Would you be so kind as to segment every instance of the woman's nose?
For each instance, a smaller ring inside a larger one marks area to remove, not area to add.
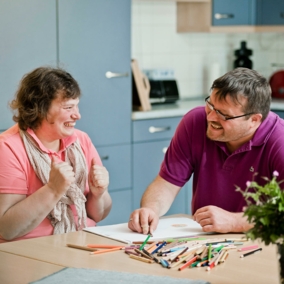
[[[79,120],[81,117],[79,110],[78,108],[71,116],[73,119]]]

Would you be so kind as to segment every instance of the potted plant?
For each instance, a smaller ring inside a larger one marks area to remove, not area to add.
[[[283,243],[284,235],[284,192],[280,186],[283,181],[278,182],[277,178],[279,175],[277,171],[273,171],[273,177],[271,180],[266,177],[262,177],[266,182],[263,186],[254,181],[248,181],[246,184],[247,188],[244,190],[237,186],[237,191],[241,192],[245,199],[247,204],[247,206],[244,211],[244,216],[247,216],[249,222],[255,225],[246,233],[247,237],[252,240],[260,239],[262,241],[267,245],[272,244],[277,244],[278,252],[280,256],[279,260],[280,268],[280,283],[284,284],[284,241]]]

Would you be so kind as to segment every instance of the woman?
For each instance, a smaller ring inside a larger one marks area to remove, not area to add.
[[[87,226],[94,226],[98,222],[106,217],[110,211],[112,202],[107,189],[109,182],[108,172],[103,166],[96,150],[87,134],[74,128],[77,120],[81,117],[78,108],[80,93],[78,84],[69,73],[61,69],[41,67],[24,76],[11,106],[15,113],[13,117],[16,124],[0,135],[0,242],[64,233],[71,231],[80,230]]]

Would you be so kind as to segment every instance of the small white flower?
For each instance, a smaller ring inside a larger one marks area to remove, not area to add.
[[[247,187],[250,187],[251,183],[250,181],[247,181],[246,184]]]
[[[274,177],[280,176],[279,175],[278,171],[274,171],[273,174]]]

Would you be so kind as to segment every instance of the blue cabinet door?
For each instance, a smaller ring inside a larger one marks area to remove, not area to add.
[[[131,0],[59,0],[58,3],[59,10],[58,14],[59,28],[59,57],[60,65],[67,69],[77,80],[81,88],[82,93],[82,97],[79,105],[82,117],[77,124],[78,128],[88,133],[96,146],[115,145],[123,143],[130,143],[131,139],[131,113],[132,109],[131,102],[130,35],[130,24]],[[120,77],[106,78],[106,72],[118,73]]]
[[[154,141],[150,142],[138,143],[133,144],[133,201],[134,209],[140,208],[140,201],[142,196],[148,185],[152,182],[159,172],[160,166],[164,157],[164,154],[167,148],[170,143],[170,140],[165,140],[161,141]],[[192,189],[190,185],[182,188],[166,215],[170,214],[174,214],[183,213],[187,214],[190,212],[190,208],[191,192],[187,191]]]
[[[260,25],[283,25],[284,23],[284,1],[282,0],[258,0],[257,3],[257,24]]]
[[[112,199],[112,207],[111,211],[107,217],[105,219],[98,223],[98,226],[103,225],[109,225],[121,223],[127,223],[132,210],[131,201],[132,203],[132,191],[130,190],[120,190],[118,191],[110,192],[110,195]]]
[[[212,0],[212,26],[220,26],[241,25],[253,25],[254,13],[253,4],[252,0]]]
[[[113,146],[97,147],[97,150],[104,166],[105,166],[109,173],[110,182],[108,187],[109,191],[121,189],[132,188],[131,167],[131,145],[119,145],[117,146]]]
[[[0,97],[0,132],[8,128],[14,124],[12,120],[12,114],[8,106],[8,102],[12,100],[17,89],[18,84],[24,74],[31,71],[36,68],[43,65],[49,65],[56,66],[57,62],[56,49],[56,0],[34,0],[24,1],[16,0],[10,1],[4,0],[0,0],[0,84],[1,88]]]

